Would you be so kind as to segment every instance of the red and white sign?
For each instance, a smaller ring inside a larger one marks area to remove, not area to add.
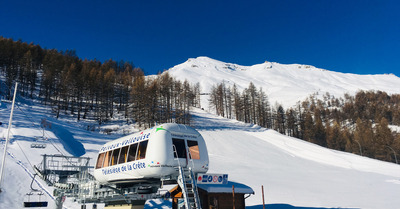
[[[228,174],[198,174],[197,180],[197,184],[227,184],[228,182]]]

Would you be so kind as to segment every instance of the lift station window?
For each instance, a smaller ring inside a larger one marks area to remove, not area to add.
[[[108,151],[105,155],[105,157],[103,167],[108,167],[109,166],[111,157],[112,151]]]
[[[101,168],[103,164],[104,158],[106,153],[100,153],[98,157],[96,165],[96,169]]]
[[[138,143],[134,144],[113,150],[99,154],[96,165],[96,169],[115,165],[142,159],[145,159],[146,152],[147,148],[148,140]]]
[[[147,148],[148,140],[140,142],[137,155],[137,159],[135,160],[145,159],[146,152]]]
[[[137,150],[138,144],[131,144],[129,149],[127,162],[135,161],[136,154]]]
[[[174,148],[175,146],[176,151],[176,153],[174,149],[174,157],[177,158],[186,158],[186,150],[185,141],[182,139],[176,139],[174,138],[172,139],[173,143]]]
[[[189,154],[190,159],[194,159],[199,160],[200,158],[199,148],[198,143],[197,141],[187,140],[188,148],[189,148],[190,156]]]
[[[117,165],[119,155],[121,148],[120,148],[113,150],[111,165]]]
[[[127,154],[129,146],[124,146],[126,147],[122,147],[121,150],[119,157],[118,164],[121,164],[126,162]]]

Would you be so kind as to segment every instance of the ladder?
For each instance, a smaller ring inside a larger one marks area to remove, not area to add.
[[[182,192],[186,209],[201,209],[201,206],[199,197],[197,189],[196,179],[191,168],[184,168],[180,166],[179,165],[179,170],[178,183],[182,190]]]

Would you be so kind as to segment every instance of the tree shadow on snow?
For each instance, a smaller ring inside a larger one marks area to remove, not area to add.
[[[268,204],[264,206],[266,207],[264,208],[269,209],[335,209],[337,208],[333,208],[317,207],[310,207],[294,206],[287,204]],[[256,205],[254,206],[247,206],[246,209],[263,209],[263,205]],[[340,207],[340,209],[358,209],[356,208],[344,208]]]
[[[82,143],[75,139],[72,133],[60,125],[53,123],[52,126],[53,133],[56,135],[64,147],[65,150],[71,154],[76,157],[80,157],[86,153],[85,149]]]

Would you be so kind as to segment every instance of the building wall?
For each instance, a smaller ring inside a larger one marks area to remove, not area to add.
[[[233,207],[233,198],[232,194],[226,193],[209,193],[207,199],[207,204],[202,203],[204,204],[202,209],[232,209]],[[235,194],[235,209],[245,209],[245,204],[244,195],[242,194]]]

